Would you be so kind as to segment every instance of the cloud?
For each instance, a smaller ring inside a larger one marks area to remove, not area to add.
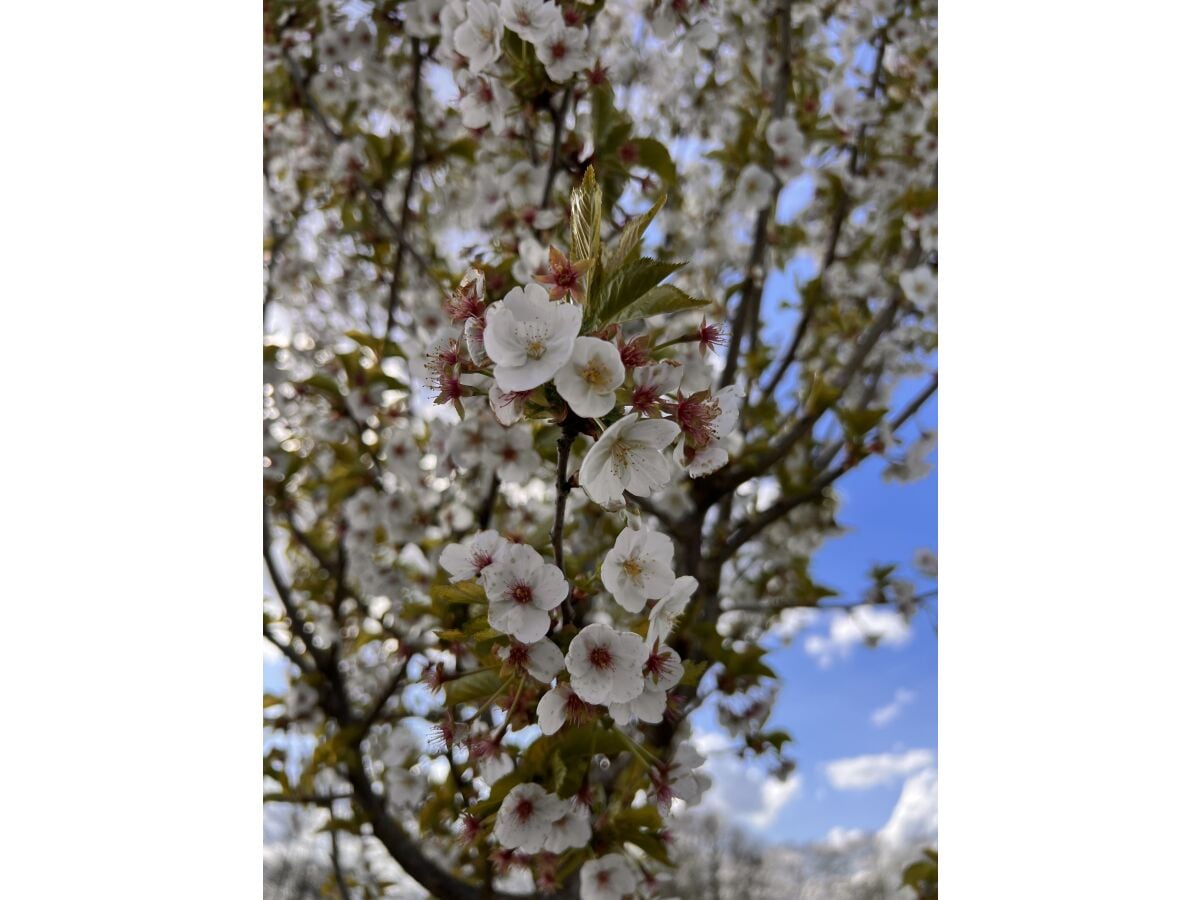
[[[835,825],[828,833],[824,842],[830,849],[837,851],[843,851],[860,844],[868,838],[867,833],[861,829],[853,828],[846,829]]]
[[[718,813],[724,818],[735,820],[737,825],[764,831],[774,824],[783,808],[791,801],[800,797],[803,786],[803,775],[793,773],[781,781],[760,768],[728,753],[730,741],[720,732],[697,731],[691,741],[707,758],[704,768],[713,779],[713,785],[706,794],[700,806],[700,810]]]
[[[829,668],[836,660],[848,658],[855,647],[872,638],[880,645],[899,647],[911,641],[912,633],[904,618],[893,610],[870,607],[863,607],[850,612],[840,613],[830,618],[828,635],[812,634],[806,638],[803,645],[806,653],[815,659],[822,668]]]
[[[897,718],[905,707],[914,701],[917,695],[913,692],[902,688],[896,690],[892,702],[873,711],[870,716],[871,723],[877,727],[883,727]]]
[[[792,774],[782,781],[775,778],[770,778],[762,784],[760,795],[761,808],[746,816],[747,821],[756,828],[765,829],[774,823],[779,813],[789,800],[802,789],[802,775]]]
[[[824,768],[827,778],[837,790],[863,790],[891,783],[901,777],[914,773],[931,765],[933,761],[933,752],[927,749],[916,749],[901,753],[865,755],[837,760],[827,763]]]
[[[938,776],[936,768],[927,768],[907,779],[889,820],[876,836],[882,853],[892,856],[903,856],[912,846],[936,844],[938,825],[937,794]]]

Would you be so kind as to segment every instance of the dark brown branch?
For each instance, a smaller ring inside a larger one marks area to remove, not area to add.
[[[772,395],[794,361],[813,319],[813,310],[805,307],[788,347],[780,358],[777,370],[761,393],[764,399]],[[835,259],[839,238],[851,204],[849,196],[843,189],[837,201],[828,239],[817,278],[822,278]],[[868,99],[874,98],[881,86],[887,38],[886,27],[880,31],[871,82],[867,94]],[[852,177],[858,175],[868,124],[864,122],[859,125],[850,153],[849,171]]]
[[[408,172],[403,194],[399,222],[397,226],[398,246],[389,290],[386,322],[381,342],[380,360],[387,354],[387,346],[393,326],[401,287],[406,237],[411,217],[411,201],[422,160],[422,135],[423,123],[420,91],[423,56],[419,40],[415,37],[411,39],[412,67],[410,101],[413,110],[412,133]]]
[[[349,889],[346,883],[341,863],[337,829],[332,827],[330,831],[331,847],[331,860],[336,883],[341,900],[351,900]]]
[[[570,453],[578,432],[572,424],[572,420],[568,419],[562,426],[562,432],[557,442],[557,461],[555,517],[551,536],[555,563],[565,576],[563,545],[563,537],[566,503],[572,487],[567,475]],[[563,625],[574,620],[574,612],[569,591],[563,603]]]
[[[367,196],[379,217],[401,249],[409,253],[424,275],[436,286],[440,288],[441,284],[423,255],[409,243],[397,223],[387,210],[381,193],[365,179],[362,173],[356,170],[354,175],[357,186]],[[288,54],[284,53],[283,58],[293,82],[303,98],[305,105],[330,139],[339,144],[345,141],[344,136],[332,126],[315,101],[308,89],[306,80],[300,68]]]
[[[314,646],[311,638],[304,629],[305,620],[301,614],[293,596],[288,582],[283,576],[271,553],[271,543],[269,509],[264,507],[264,531],[263,554],[269,576],[289,620],[289,626],[293,634],[299,637],[309,653],[317,662],[319,667],[322,658],[319,649]]]
[[[500,481],[499,477],[493,472],[488,491],[480,505],[477,517],[479,530],[488,530],[494,513],[495,504],[499,493]]]
[[[385,799],[376,793],[358,755],[354,753],[348,763],[348,774],[357,801],[370,820],[374,834],[397,862],[414,880],[439,900],[476,900],[481,887],[460,880],[423,855],[418,843],[408,836],[398,821],[388,813]],[[495,891],[494,896],[500,900],[529,900],[526,896]]]
[[[866,333],[862,336],[852,357],[831,381],[835,397],[831,400],[817,403],[797,420],[772,447],[748,465],[731,473],[723,480],[735,487],[748,480],[764,473],[786,456],[795,445],[809,435],[813,427],[820,418],[837,400],[861,368],[867,357],[892,324],[900,306],[900,299],[898,295],[892,298],[876,318]]]
[[[793,496],[779,500],[771,507],[759,515],[743,522],[732,532],[719,549],[715,558],[722,561],[732,557],[737,550],[767,527],[785,516],[796,508],[806,503],[818,501],[823,498],[825,489],[860,462],[864,457],[848,452],[840,464],[832,470],[818,465],[820,472],[807,489]],[[937,377],[936,372],[929,383],[907,406],[887,424],[894,431],[915,414],[937,390]],[[835,450],[850,447],[844,442],[834,445]]]
[[[561,139],[568,107],[573,91],[574,79],[565,86],[560,107],[556,112],[552,106],[550,108],[553,119],[553,133],[551,141],[551,154],[540,206],[543,209],[547,208],[552,194],[554,180],[558,170]]]
[[[767,247],[767,230],[775,211],[775,206],[782,184],[776,177],[770,200],[757,214],[753,243],[746,266],[741,299],[730,330],[727,354],[719,385],[722,389],[735,381],[742,345],[747,327],[757,334],[757,315],[766,277],[761,271]],[[777,23],[780,34],[780,64],[772,99],[771,120],[779,119],[785,111],[791,82],[791,0],[782,0],[777,7]]]
[[[310,672],[314,670],[313,663],[293,648],[290,642],[278,638],[270,629],[270,624],[264,620],[263,632],[266,639],[304,672]]]
[[[406,656],[399,666],[397,671],[389,681],[362,720],[363,727],[368,729],[379,719],[387,705],[388,701],[393,697],[400,686],[405,680],[408,661]]]

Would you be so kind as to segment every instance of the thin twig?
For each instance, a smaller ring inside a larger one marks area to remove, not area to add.
[[[396,258],[389,290],[386,322],[381,342],[380,360],[386,355],[388,343],[393,325],[401,287],[406,237],[411,217],[411,201],[422,160],[422,136],[423,122],[420,91],[423,56],[419,39],[414,37],[411,41],[412,65],[410,100],[413,112],[412,137],[408,173],[404,189],[399,222],[397,226],[398,242]]]

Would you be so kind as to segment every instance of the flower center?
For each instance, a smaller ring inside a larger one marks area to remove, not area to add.
[[[594,646],[589,653],[589,661],[592,667],[599,670],[607,670],[613,667],[613,654],[606,646]]]
[[[491,565],[494,561],[490,553],[478,550],[473,553],[471,560],[475,569],[479,571]]]
[[[528,799],[521,799],[514,809],[514,813],[517,819],[522,822],[526,822],[532,816],[534,809],[534,805],[532,801]]]
[[[628,577],[632,579],[639,579],[643,571],[643,568],[638,557],[629,557],[621,563],[622,568]]]
[[[628,466],[631,452],[633,448],[631,444],[627,443],[621,438],[614,440],[610,447],[610,451],[613,459],[620,465],[624,467]]]
[[[519,582],[511,587],[509,594],[511,601],[520,605],[526,605],[532,601],[533,597],[533,590],[531,586],[523,582]]]
[[[608,369],[600,360],[592,359],[580,372],[580,377],[593,388],[607,383],[610,379],[610,374]]]
[[[526,354],[528,357],[536,360],[541,358],[544,354],[546,349],[544,343],[539,339],[535,338],[528,343],[526,349]]]

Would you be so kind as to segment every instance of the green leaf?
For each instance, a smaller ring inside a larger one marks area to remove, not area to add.
[[[640,138],[631,142],[637,147],[638,157],[636,164],[650,169],[660,176],[665,183],[674,184],[677,178],[676,168],[667,148],[657,140],[648,138]]]
[[[445,697],[445,706],[450,707],[459,704],[488,699],[500,690],[502,684],[497,670],[485,669],[468,674],[447,682],[443,686]]]
[[[486,603],[486,593],[482,587],[472,582],[460,582],[455,584],[443,585],[435,585],[430,588],[430,594],[432,599],[439,602],[454,604]]]
[[[584,318],[590,318],[591,328],[601,327],[617,320],[623,311],[671,274],[686,264],[645,258],[640,258],[607,275],[589,300],[589,305]]]
[[[619,323],[636,319],[643,319],[657,315],[703,308],[709,306],[709,301],[688,295],[672,284],[655,286],[621,311],[614,321]]]
[[[631,843],[638,847],[651,858],[664,865],[670,866],[674,865],[665,843],[659,835],[643,832],[631,834],[624,838],[625,843]]]
[[[596,181],[594,170],[589,166],[580,186],[572,191],[570,199],[571,220],[570,259],[575,260],[594,258],[598,256],[600,249],[602,202],[601,193]]]
[[[835,409],[836,414],[841,421],[848,436],[854,438],[859,438],[865,435],[880,422],[887,412],[887,407],[881,408],[851,409]]]
[[[629,220],[613,246],[605,248],[603,254],[603,266],[605,270],[618,269],[639,252],[642,237],[650,223],[665,204],[666,196],[664,195],[658,198],[649,210]]]
[[[696,686],[707,669],[709,665],[708,661],[697,663],[687,659],[684,663],[684,672],[679,683],[682,686]]]

